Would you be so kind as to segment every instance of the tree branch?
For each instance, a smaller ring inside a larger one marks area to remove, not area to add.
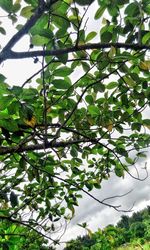
[[[41,0],[43,1],[39,1],[39,5],[35,12],[34,13],[31,17],[26,23],[9,41],[3,49],[0,54],[0,65],[4,60],[9,59],[9,56],[13,53],[11,50],[13,47],[23,36],[29,32],[29,31],[34,25],[41,16],[43,15],[44,11],[48,9],[53,4],[59,0],[54,0],[50,1],[49,5],[46,4],[45,1]]]
[[[43,150],[41,149],[56,148],[62,147],[64,148],[69,146],[73,144],[78,144],[80,143],[93,142],[91,141],[95,142],[95,139],[80,139],[78,140],[72,140],[64,142],[65,141],[55,142],[48,142],[45,146],[45,143],[39,144],[24,145],[20,145],[9,147],[5,147],[1,146],[0,149],[0,155],[3,155],[11,153],[19,153],[28,151]]]
[[[67,54],[74,52],[85,50],[96,49],[105,49],[113,47],[118,48],[131,49],[136,51],[139,50],[150,50],[150,45],[142,45],[130,43],[99,43],[87,44],[76,46],[75,46],[68,48],[52,50],[43,51],[43,50],[34,51],[20,52],[15,52],[10,50],[6,50],[6,48],[10,48],[9,49],[15,44],[13,43],[19,41],[18,36],[16,33],[17,36],[11,41],[10,39],[10,41],[2,51],[0,54],[0,63],[8,59],[17,59],[30,58],[42,56],[55,56]]]

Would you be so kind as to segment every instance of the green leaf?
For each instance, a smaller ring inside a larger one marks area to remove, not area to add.
[[[118,165],[116,166],[115,167],[115,174],[119,177],[124,177],[124,170],[122,166]]]
[[[55,87],[55,88],[60,89],[67,89],[71,86],[70,83],[64,80],[60,79],[55,79],[57,80],[53,80],[52,83]]]
[[[2,74],[0,74],[0,83],[5,81],[6,77]]]
[[[14,13],[18,12],[21,8],[21,4],[18,2],[17,4],[17,0],[16,2],[13,6],[12,11]]]
[[[131,126],[132,130],[135,130],[140,131],[141,129],[141,124],[139,123],[133,123]]]
[[[10,198],[11,206],[13,207],[18,206],[18,198],[16,194],[12,191],[10,194]]]
[[[134,160],[129,157],[126,157],[125,159],[127,163],[132,164],[130,165],[134,164]]]
[[[118,87],[118,83],[116,82],[111,82],[107,85],[107,89],[113,89],[117,87]]]
[[[0,27],[0,32],[1,34],[6,35],[6,32],[4,28],[2,27]]]
[[[106,8],[105,4],[104,6],[102,6],[96,11],[95,16],[94,15],[95,20],[99,19],[103,14]]]
[[[83,68],[84,71],[86,72],[90,70],[90,67],[88,63],[84,62],[81,63],[81,64]]]
[[[88,110],[91,115],[96,116],[100,115],[100,111],[98,107],[93,105],[89,105],[91,106],[88,106]]]
[[[6,109],[0,112],[0,119],[6,119],[10,118],[10,116],[7,109]]]
[[[48,38],[50,40],[51,38],[52,40],[54,36],[52,31],[49,29],[39,29],[39,27],[36,28],[38,29],[35,28],[32,33],[33,35],[37,35]]]
[[[54,166],[48,165],[46,165],[44,169],[46,171],[50,174],[53,174],[54,172]]]
[[[123,156],[128,157],[128,153],[127,152],[123,147],[120,146],[116,148],[117,153]]]
[[[54,73],[55,76],[60,76],[64,77],[69,75],[74,71],[72,69],[65,66],[66,67],[62,67],[55,70]]]
[[[124,81],[131,87],[132,87],[136,86],[136,82],[130,77],[126,75],[126,76],[123,77]]]
[[[106,43],[111,41],[112,37],[112,33],[108,31],[106,31],[102,33],[101,36],[101,42]]]
[[[135,2],[132,3],[128,5],[127,6],[125,10],[125,14],[128,16],[135,17],[139,15],[140,15],[140,8],[139,3],[135,1]]]
[[[74,147],[72,147],[70,151],[70,153],[73,157],[77,157],[78,156],[78,152],[76,148]]]
[[[85,40],[87,42],[88,42],[94,38],[97,34],[95,31],[91,31],[87,36]]]
[[[150,119],[144,119],[142,122],[144,126],[148,126],[146,127],[150,128]]]
[[[150,31],[149,31],[143,36],[142,40],[142,44],[146,44],[150,42]]]
[[[85,98],[86,102],[91,105],[92,103],[93,105],[94,100],[92,96],[93,95],[87,95]]]
[[[55,56],[59,59],[57,60],[61,60],[59,61],[63,63],[63,64],[67,64],[66,63],[68,59],[68,54],[67,53],[65,54]]]
[[[7,107],[12,100],[13,98],[13,96],[9,95],[7,96],[1,96],[0,99],[0,111],[6,109],[4,108],[8,108]]]
[[[6,12],[10,13],[12,10],[13,5],[13,1],[11,0],[0,0],[0,7],[6,11]]]
[[[33,14],[33,7],[31,6],[27,6],[22,9],[20,14],[22,14],[20,15],[26,18],[30,18]]]
[[[0,120],[0,127],[2,127],[11,132],[19,131],[18,130],[18,125],[16,121],[11,119],[7,119],[3,120]]]
[[[48,43],[49,42],[49,38],[38,35],[34,35],[31,40],[31,43],[36,46],[42,46]]]

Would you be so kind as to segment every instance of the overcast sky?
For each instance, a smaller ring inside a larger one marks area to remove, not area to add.
[[[150,194],[149,190],[150,178],[149,176],[145,181],[138,181],[132,178],[126,174],[124,179],[116,177],[117,176],[113,175],[108,181],[103,181],[101,190],[96,190],[92,192],[94,196],[101,200],[107,197],[124,194],[131,190],[133,190],[131,193],[124,197],[115,199],[109,202],[114,205],[122,205],[122,209],[125,210],[129,209],[135,203],[133,210],[136,211],[141,209],[147,205],[150,205]],[[74,218],[69,225],[67,230],[61,241],[65,241],[74,238],[79,235],[87,233],[81,228],[75,224],[80,223],[87,222],[90,229],[94,231],[107,225],[108,224],[115,224],[119,219],[122,213],[120,213],[110,208],[101,205],[87,196],[88,195],[83,194],[83,199],[80,199],[79,203],[79,207],[76,207],[76,214]],[[9,60],[3,63],[0,67],[0,73],[3,73],[8,79],[7,81],[9,84],[22,85],[25,80],[38,70],[39,64],[34,64],[32,59],[24,59],[19,61],[15,60]],[[0,35],[1,42],[3,47],[8,40],[8,37],[11,37],[14,31],[9,29],[9,23],[6,24],[8,31],[8,36],[5,40],[4,36]],[[17,48],[21,50],[28,49],[28,39],[24,37]],[[93,22],[90,15],[90,22],[89,26],[92,30],[94,26],[96,30],[99,29],[100,22]],[[145,166],[142,161],[136,166],[140,169],[141,177],[145,176],[144,175],[144,170],[141,169]],[[94,13],[96,8],[96,3],[95,3],[90,13]],[[147,158],[147,166],[149,169],[150,160]],[[4,15],[3,14],[0,9],[0,16]],[[4,21],[4,18],[1,20]]]

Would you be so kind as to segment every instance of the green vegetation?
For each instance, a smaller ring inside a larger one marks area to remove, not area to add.
[[[125,215],[121,216],[121,220],[118,222],[116,226],[110,225],[109,225],[102,230],[98,228],[98,231],[94,233],[88,232],[90,233],[82,237],[79,236],[77,239],[69,241],[64,249],[65,250],[132,250],[136,249],[141,250],[139,249],[149,250],[150,248],[150,208],[148,205],[148,207],[139,212],[134,213],[131,217]]]
[[[33,230],[28,231],[26,227],[22,226],[15,225],[15,223],[7,222],[8,223],[2,222],[4,223],[0,223],[0,250],[23,250],[21,249],[28,250],[55,250],[55,248],[45,246],[48,244],[48,240],[44,239],[44,237],[40,237],[38,236],[40,235]]]
[[[75,215],[75,210],[84,193],[101,206],[106,206],[121,212],[121,204],[116,206],[107,199],[101,200],[91,194],[94,189],[101,189],[103,182],[108,180],[113,175],[119,178],[124,178],[125,174],[138,180],[145,179],[148,175],[146,161],[146,152],[150,145],[150,119],[144,114],[149,110],[150,102],[150,62],[149,58],[150,42],[150,5],[149,0],[132,1],[128,0],[0,0],[0,7],[2,12],[0,24],[0,63],[3,70],[0,74],[0,223],[1,229],[0,240],[1,248],[9,250],[23,248],[29,237],[35,234],[40,238],[34,244],[35,250],[40,240],[48,239],[47,248],[52,243],[56,248],[61,242],[61,237],[66,229],[66,226]],[[131,229],[134,234],[134,237],[150,237],[145,222],[133,224],[130,229],[128,218],[125,217],[126,227],[115,228],[110,226],[94,234],[95,247],[94,249],[111,244],[121,244],[123,240],[130,240]],[[14,69],[10,71],[19,78],[18,85],[8,78],[7,73],[10,59]],[[33,66],[37,68],[33,74],[29,76],[28,68]],[[24,83],[20,71],[28,74],[28,78]],[[25,51],[20,45],[24,36],[26,40]],[[16,230],[24,234],[24,238],[15,236]],[[12,238],[16,244],[12,248]],[[14,34],[9,38],[10,30]],[[121,197],[121,195],[115,193],[114,196]],[[22,64],[24,58],[27,65]],[[9,230],[13,235],[8,235]]]

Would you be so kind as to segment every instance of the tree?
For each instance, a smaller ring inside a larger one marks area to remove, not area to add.
[[[123,215],[122,214],[121,219],[117,224],[118,227],[123,228],[129,229],[130,223],[129,224],[130,219],[129,216]]]
[[[149,19],[150,9],[148,0],[137,1],[121,0],[107,1],[101,0],[95,1],[83,0],[29,0],[0,0],[0,6],[4,12],[4,18],[0,28],[1,35],[7,35],[5,24],[6,17],[11,21],[11,25],[16,29],[16,33],[0,51],[0,62],[5,68],[5,62],[9,59],[16,61],[25,58],[31,58],[41,69],[19,86],[12,85],[7,83],[7,76],[0,74],[0,146],[1,174],[0,180],[1,200],[4,205],[0,212],[2,223],[12,223],[27,227],[29,231],[33,230],[51,241],[55,244],[59,244],[58,230],[63,224],[65,231],[67,221],[74,217],[75,209],[83,192],[99,203],[121,211],[120,205],[116,206],[106,200],[99,200],[89,192],[95,188],[101,188],[101,182],[108,179],[111,173],[115,173],[119,177],[124,177],[124,172],[136,179],[140,179],[139,172],[136,168],[136,164],[139,158],[145,157],[145,148],[149,148],[150,136],[147,131],[150,125],[150,119],[145,119],[144,112],[148,109],[150,101],[149,73],[150,65],[148,58],[148,51],[150,47]],[[92,20],[87,16],[87,12],[91,7],[90,3],[96,6],[95,20],[102,20],[99,30],[89,30],[88,22]],[[29,37],[28,51],[17,51],[13,49],[25,34]],[[19,17],[24,17],[24,24],[20,24]],[[130,171],[135,168],[137,175]],[[147,170],[145,165],[145,179],[147,176]],[[96,42],[90,43],[94,37]]]

